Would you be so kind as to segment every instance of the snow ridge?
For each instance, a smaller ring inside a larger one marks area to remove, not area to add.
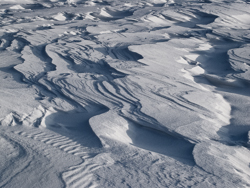
[[[0,162],[1,172],[0,187],[13,187],[17,185],[43,187],[190,187],[250,187],[249,152],[249,103],[250,60],[249,55],[249,21],[250,15],[249,2],[242,0],[233,1],[147,0],[142,1],[92,0],[25,0],[21,1],[3,0],[0,4],[0,52],[1,56],[0,69],[0,147],[2,155]],[[38,175],[32,176],[31,170]]]

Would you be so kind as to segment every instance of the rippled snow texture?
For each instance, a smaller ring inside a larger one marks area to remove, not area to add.
[[[249,145],[250,141],[250,54],[250,5],[248,1],[240,0],[199,0],[195,1],[187,0],[105,0],[0,0],[0,131],[0,187],[52,187],[103,187],[250,187]]]

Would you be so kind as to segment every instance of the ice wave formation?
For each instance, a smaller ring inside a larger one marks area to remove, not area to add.
[[[223,188],[250,187],[250,115],[250,2],[245,0],[56,0],[0,0],[0,171],[0,188],[24,187],[48,188],[63,187],[75,188],[94,187],[201,187],[219,187]]]

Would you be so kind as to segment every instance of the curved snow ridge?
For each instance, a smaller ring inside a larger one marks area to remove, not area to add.
[[[171,0],[121,1],[111,0],[107,1],[63,0],[18,1],[11,0],[0,5],[4,8],[0,13],[1,28],[0,54],[2,58],[0,62],[0,117],[1,130],[11,130],[8,134],[16,139],[17,144],[23,145],[29,155],[42,161],[33,164],[47,163],[41,172],[49,170],[56,182],[52,187],[117,187],[123,186],[160,187],[192,186],[203,187],[223,186],[233,187],[248,185],[249,171],[246,156],[250,155],[245,148],[226,145],[246,145],[246,134],[249,130],[248,115],[249,107],[249,60],[247,43],[249,39],[249,4],[243,1],[197,1]],[[48,187],[45,181],[34,178],[44,187]],[[12,151],[11,143],[0,139]],[[25,181],[27,174],[25,170],[20,175]],[[10,186],[18,180],[14,179],[5,185]],[[211,165],[215,160],[219,167]],[[24,186],[29,187],[28,181]],[[220,171],[223,176],[219,178]]]
[[[204,76],[209,82],[218,87],[222,87],[223,89],[223,87],[236,88],[243,88],[245,86],[244,81],[241,80],[237,78],[229,78],[221,77],[216,75],[208,74],[204,74]]]
[[[97,18],[98,18],[103,21],[109,21],[113,20],[122,19],[130,16],[133,15],[134,10],[132,9],[128,9],[126,10],[122,9],[118,10],[120,9],[116,9],[109,7],[104,7],[106,8],[102,8],[99,13],[91,13],[91,15]]]
[[[250,80],[249,72],[250,70],[250,60],[248,50],[249,52],[250,47],[248,44],[246,45],[244,45],[239,48],[235,49],[232,49],[228,51],[229,59],[229,63],[230,61],[231,66],[236,72],[237,73],[233,74],[234,77],[239,78],[245,81],[249,82]]]
[[[93,132],[88,122],[90,118],[104,112],[106,109],[97,109],[99,108],[91,109],[94,111],[85,112],[72,110],[67,112],[63,111],[57,110],[51,107],[47,109],[40,105],[36,108],[29,114],[19,115],[15,113],[11,113],[1,120],[0,122],[2,126],[16,126],[18,127],[22,125],[29,129],[34,128],[45,129],[50,129],[63,134],[69,132],[73,133],[79,131],[84,133],[81,134],[87,137],[80,142],[83,146],[100,147],[100,142],[98,138]],[[77,154],[78,144],[74,143],[70,144]],[[31,136],[32,138],[36,138],[36,136]]]
[[[22,51],[22,56],[21,56],[24,61],[23,63],[18,65],[14,67],[14,69],[23,74],[26,79],[31,82],[38,82],[38,81],[44,74],[48,69],[48,62],[47,62],[42,59],[38,58],[38,55],[33,54],[36,53],[31,47],[27,46],[25,46]]]
[[[128,122],[123,118],[118,116],[116,112],[112,112],[111,110],[103,114],[93,117],[89,120],[90,125],[95,133],[100,139],[102,141],[102,145],[105,147],[109,147],[112,145],[109,143],[109,139],[119,141],[120,142],[127,144],[131,144],[132,140],[126,133],[129,128]],[[107,138],[109,138],[108,139],[104,139]]]
[[[234,40],[234,41],[245,42],[249,41],[249,22],[250,14],[247,2],[245,1],[238,1],[234,2],[230,2],[229,4],[221,6],[220,2],[212,7],[208,5],[203,5],[203,10],[208,13],[211,13],[219,17],[217,18],[216,18],[214,22],[207,25],[201,26],[206,28],[213,29],[213,33],[215,33],[221,36]],[[228,8],[233,6],[234,8],[229,10],[228,12]],[[243,31],[245,32],[236,32],[239,30]]]
[[[52,17],[56,20],[59,21],[65,21],[73,18],[74,17],[76,16],[74,14],[70,14],[66,12],[61,12],[63,13],[59,13]]]
[[[203,89],[204,86],[200,87],[200,84],[197,84],[192,77],[197,76],[202,76],[204,71],[200,68],[196,68],[192,65],[187,65],[187,67],[194,67],[189,69],[191,81],[184,78],[184,80],[177,82],[175,78],[179,73],[183,65],[175,62],[181,56],[189,54],[187,49],[193,47],[184,40],[179,39],[177,40],[172,40],[164,44],[160,43],[156,44],[135,46],[130,47],[131,50],[142,55],[143,59],[139,61],[147,65],[144,69],[150,72],[156,71],[160,76],[150,76],[151,80],[155,79],[160,80],[159,77],[167,74],[168,76],[163,82],[172,84],[167,86],[162,86],[158,80],[158,86],[153,84],[155,83],[144,78],[147,82],[147,87],[152,88],[148,91],[155,93],[154,97],[155,101],[159,100],[161,104],[156,107],[153,107],[140,96],[140,102],[142,106],[141,111],[156,119],[163,127],[176,132],[191,140],[216,139],[220,139],[217,133],[221,127],[230,123],[231,105],[219,94],[215,94],[211,89]],[[189,114],[184,117],[177,115],[177,111],[187,114]],[[178,50],[180,43],[185,50]],[[153,95],[147,91],[144,91],[144,95]],[[164,116],[161,112],[167,112],[167,116]],[[195,137],[191,132],[196,132]],[[156,69],[155,64],[159,64]],[[164,102],[167,98],[168,103]],[[142,82],[140,86],[144,86]],[[150,111],[146,110],[150,107]],[[168,54],[163,52],[168,51]]]
[[[116,111],[111,110],[107,112],[97,116],[91,118],[89,122],[91,127],[95,133],[101,140],[102,144],[105,148],[112,148],[117,145],[131,145],[135,147],[150,151],[172,157],[176,158],[181,161],[185,161],[189,163],[193,163],[193,157],[190,151],[191,151],[194,145],[184,140],[171,135],[167,134],[163,131],[159,131],[155,128],[150,129],[144,125],[146,124],[141,125],[122,116],[118,115]],[[174,149],[173,145],[178,146],[178,150]]]

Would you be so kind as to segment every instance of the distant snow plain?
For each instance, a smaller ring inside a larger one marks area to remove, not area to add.
[[[144,187],[201,187],[214,187],[229,188],[250,187],[250,62],[250,2],[245,0],[69,0],[0,0],[0,172],[0,188],[22,188],[92,187]]]

